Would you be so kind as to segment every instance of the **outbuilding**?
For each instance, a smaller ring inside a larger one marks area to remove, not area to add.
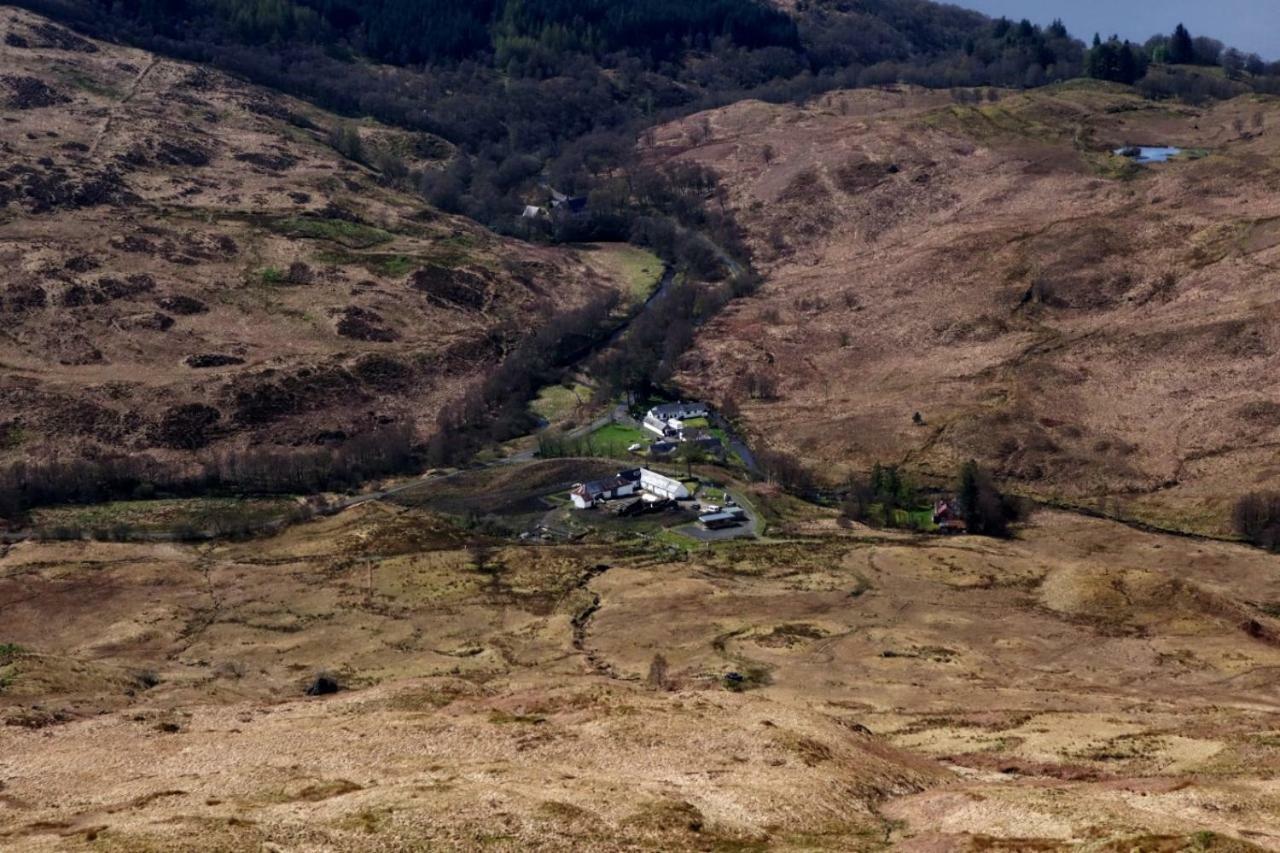
[[[648,469],[641,469],[640,487],[643,491],[658,498],[674,500],[684,500],[690,498],[690,492],[686,485],[679,481]]]
[[[746,513],[740,509],[726,509],[725,511],[710,513],[699,516],[698,522],[707,530],[712,530],[738,526],[746,521]]]
[[[570,494],[571,501],[576,509],[586,509],[602,502],[635,495],[637,488],[638,482],[619,476],[611,479],[594,481],[579,484],[573,488]]]

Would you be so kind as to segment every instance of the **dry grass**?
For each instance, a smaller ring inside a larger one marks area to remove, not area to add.
[[[700,161],[718,171],[767,276],[759,293],[732,306],[702,329],[679,381],[693,394],[737,396],[748,426],[776,447],[795,452],[833,480],[876,462],[903,461],[918,471],[949,480],[960,461],[976,456],[1022,491],[1178,528],[1224,533],[1228,506],[1240,492],[1280,482],[1274,451],[1280,426],[1247,414],[1280,396],[1272,361],[1280,344],[1280,306],[1273,286],[1277,172],[1280,112],[1271,100],[1246,98],[1202,108],[1145,102],[1120,86],[1077,84],[1002,96],[978,108],[950,105],[945,94],[915,90],[836,92],[802,108],[739,103],[710,113],[708,141],[690,150],[681,123],[658,130],[650,156]],[[1125,141],[1208,149],[1208,157],[1134,169],[1108,152]],[[752,371],[776,377],[779,400],[748,400],[737,384]],[[1237,118],[1250,128],[1257,113],[1264,129],[1242,135],[1235,128]],[[758,152],[768,144],[776,154],[767,164]]]
[[[440,411],[494,365],[511,329],[532,329],[559,310],[577,307],[610,289],[636,293],[644,259],[602,248],[588,265],[578,253],[504,240],[468,221],[423,209],[420,197],[384,186],[375,172],[342,157],[328,145],[328,129],[340,120],[301,102],[199,68],[107,43],[92,53],[17,47],[4,41],[40,25],[40,18],[9,8],[0,14],[0,64],[4,72],[42,78],[67,99],[52,106],[6,112],[0,162],[12,175],[4,180],[0,259],[10,273],[0,295],[8,333],[0,343],[0,459],[154,446],[154,427],[167,407],[193,401],[220,410],[216,441],[239,444],[251,435],[291,445],[313,445],[363,431],[381,418],[408,419],[430,432]],[[408,285],[409,275],[425,267],[480,283],[477,306],[445,305]],[[409,134],[364,124],[362,132],[374,147],[405,148]],[[106,171],[119,175],[102,204],[76,190]],[[394,367],[394,383],[368,370],[370,357]],[[170,304],[197,306],[194,312],[156,318]],[[270,401],[249,413],[245,400]],[[54,199],[41,210],[34,198]],[[210,358],[215,367],[190,367]]]
[[[480,541],[419,510],[374,504],[257,542],[210,547],[77,543],[20,544],[0,558],[5,642],[19,646],[0,668],[1,745],[6,771],[0,838],[22,850],[94,835],[119,849],[176,849],[192,841],[242,850],[303,837],[322,847],[413,846],[585,849],[861,849],[886,836],[905,847],[986,837],[986,846],[1053,845],[1084,837],[1108,844],[1143,835],[1188,839],[1203,830],[1269,847],[1280,800],[1271,778],[1280,767],[1280,721],[1267,698],[1280,650],[1266,635],[1274,620],[1249,602],[1280,600],[1278,558],[1234,546],[1152,535],[1063,514],[1043,513],[1018,541],[926,540],[834,531],[795,542],[745,543],[682,557],[603,545],[520,546]],[[306,699],[301,690],[322,669],[348,688],[337,696]],[[669,662],[663,685],[649,687],[645,677],[657,653]]]

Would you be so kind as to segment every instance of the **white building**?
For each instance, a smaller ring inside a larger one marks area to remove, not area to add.
[[[684,421],[693,418],[709,417],[710,409],[705,403],[682,401],[655,406],[646,413],[643,423],[644,428],[662,437],[678,434],[684,427]]]
[[[641,469],[640,486],[642,490],[649,494],[661,499],[682,500],[687,499],[691,496],[688,489],[682,482],[657,473],[648,469]]]
[[[619,476],[608,480],[601,480],[578,484],[570,493],[571,501],[576,509],[585,509],[594,506],[598,503],[634,495],[637,490],[637,482]]]

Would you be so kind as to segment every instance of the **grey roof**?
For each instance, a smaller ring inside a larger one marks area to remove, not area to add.
[[[655,406],[651,409],[651,413],[657,417],[665,419],[679,416],[685,411],[689,409],[706,409],[706,404],[697,402],[678,402],[674,403],[662,404]]]
[[[600,494],[624,486],[631,485],[633,482],[617,477],[600,480],[583,483],[578,489],[587,494]]]
[[[735,520],[745,520],[745,516],[742,512],[722,511],[723,512],[712,513],[699,516],[698,521],[702,523]]]

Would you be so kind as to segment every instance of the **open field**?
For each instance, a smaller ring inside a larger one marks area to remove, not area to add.
[[[656,161],[698,162],[716,171],[767,280],[755,295],[732,304],[700,330],[678,378],[689,394],[737,398],[746,430],[838,481],[850,469],[865,471],[876,461],[950,479],[961,462],[975,457],[1024,492],[1180,529],[1225,532],[1230,504],[1243,491],[1280,485],[1278,381],[1272,366],[1280,346],[1275,264],[1280,213],[1280,100],[1252,95],[1202,107],[1144,100],[1122,86],[1078,81],[1028,92],[1007,92],[978,106],[955,104],[947,92],[895,88],[832,93],[804,106],[741,102],[658,129],[649,152]],[[1109,152],[1122,144],[1175,145],[1204,156],[1142,167]],[[776,396],[748,394],[747,378],[763,376],[777,386]]]
[[[622,243],[601,243],[582,246],[581,259],[607,279],[619,282],[625,287],[630,305],[634,306],[642,303],[653,294],[662,278],[664,267],[662,260],[652,253],[642,248]]]
[[[195,546],[75,542],[13,545],[0,559],[0,847],[19,849],[191,849],[434,847],[449,849],[978,849],[984,845],[1121,849],[1280,849],[1280,709],[1273,686],[1280,662],[1280,558],[1232,545],[1136,532],[1111,523],[1044,511],[1012,542],[841,530],[827,513],[760,491],[747,495],[774,517],[770,541],[671,551],[663,541],[520,546],[464,530],[423,506],[369,504],[250,543]],[[505,510],[566,474],[556,463],[469,473],[427,502],[453,514]],[[304,697],[303,689],[322,671],[345,687],[336,696]],[[1153,848],[1136,839],[1168,837]]]
[[[579,419],[578,416],[599,408],[591,405],[593,390],[579,382],[574,382],[570,388],[560,385],[551,385],[544,387],[530,405],[532,411],[550,424],[558,424]]]
[[[31,527],[47,535],[90,533],[126,534],[171,533],[182,530],[229,532],[240,528],[253,529],[266,522],[282,518],[299,506],[298,502],[290,499],[205,498],[123,501],[81,506],[60,506],[38,510],[32,514]]]

